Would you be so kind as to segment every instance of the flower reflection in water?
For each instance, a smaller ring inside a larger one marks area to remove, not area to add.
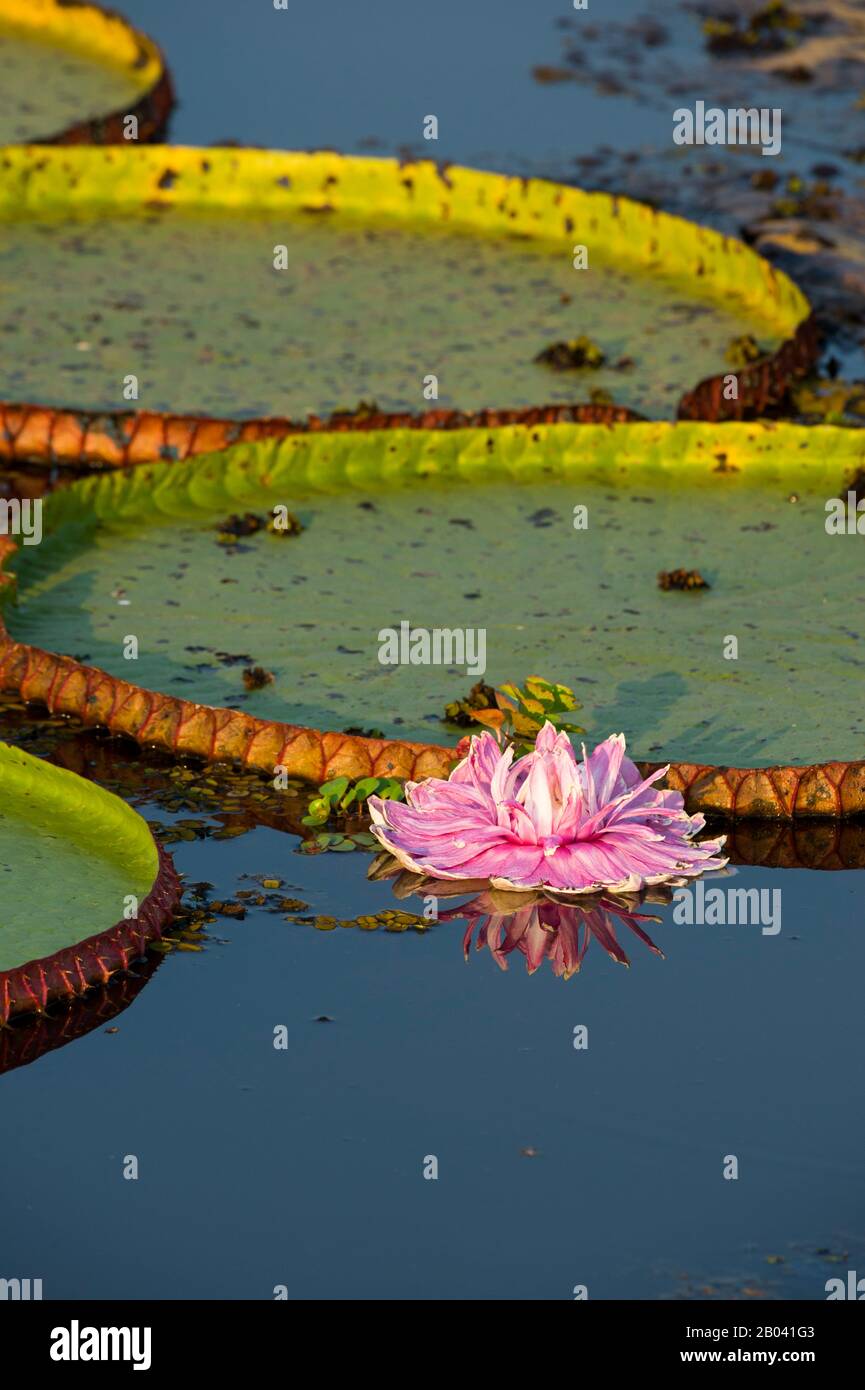
[[[547,959],[556,977],[568,979],[580,970],[592,937],[616,962],[629,966],[630,960],[619,939],[623,927],[659,958],[664,955],[640,924],[663,919],[639,910],[644,904],[668,904],[674,895],[670,885],[657,885],[637,894],[604,893],[582,898],[579,904],[542,891],[518,892],[492,888],[487,881],[468,880],[457,883],[407,872],[388,854],[380,854],[371,866],[369,878],[390,881],[396,898],[420,897],[436,904],[436,920],[443,922],[468,920],[463,944],[467,960],[474,936],[476,950],[487,948],[501,969],[508,969],[508,956],[515,951],[523,956],[530,975]],[[443,909],[441,899],[461,897],[468,893],[474,894],[468,901]]]
[[[663,958],[663,953],[641,927],[640,922],[659,922],[661,918],[635,911],[639,898],[627,901],[604,896],[579,906],[542,897],[528,904],[521,893],[519,905],[501,900],[518,896],[492,890],[479,895],[468,903],[438,914],[441,921],[469,918],[463,944],[467,960],[474,933],[476,950],[487,948],[501,969],[508,969],[508,956],[515,951],[521,953],[531,975],[546,959],[556,976],[567,980],[580,970],[592,937],[616,961],[627,966],[631,963],[617,936],[617,927],[629,929],[653,953]]]

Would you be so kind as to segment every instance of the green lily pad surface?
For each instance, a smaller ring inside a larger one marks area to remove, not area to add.
[[[123,68],[61,47],[47,40],[34,39],[5,24],[0,17],[0,144],[34,141],[54,135],[75,124],[133,105],[141,95],[141,85]]]
[[[13,636],[175,696],[324,728],[373,727],[403,738],[449,743],[455,735],[439,721],[447,702],[465,694],[480,675],[460,666],[381,665],[379,632],[407,620],[414,628],[485,629],[487,683],[539,673],[574,687],[589,740],[623,730],[637,756],[754,765],[862,756],[863,715],[858,694],[865,665],[865,598],[860,587],[862,537],[826,534],[825,482],[751,485],[687,481],[659,486],[632,477],[540,483],[350,489],[327,495],[238,487],[234,507],[208,502],[209,483],[190,466],[159,465],[146,481],[121,477],[80,485],[103,509],[123,501],[129,525],[94,528],[75,518],[70,499],[49,498],[70,517],[37,547],[24,548],[17,561],[21,601],[6,617]],[[301,535],[283,539],[262,531],[227,544],[219,536],[228,511],[267,514],[274,502],[289,505],[306,525]],[[710,587],[682,593],[658,588],[658,571],[698,568]],[[160,514],[172,504],[171,478],[195,479],[183,505],[194,514],[174,521]],[[273,682],[247,691],[242,672],[256,665],[273,674]],[[138,638],[138,660],[124,659],[124,640]],[[588,529],[574,529],[576,506],[587,507]]]
[[[55,768],[0,743],[0,971],[10,970],[76,944],[113,926],[124,917],[130,895],[141,902],[151,890],[158,868],[155,844],[144,821],[123,802],[73,774]]]
[[[724,371],[730,341],[750,332],[767,351],[779,345],[777,323],[766,322],[732,295],[701,294],[698,281],[638,272],[603,258],[603,241],[593,246],[590,270],[575,271],[570,247],[488,233],[469,234],[433,225],[424,229],[293,212],[256,216],[164,208],[133,218],[10,220],[0,238],[0,342],[4,351],[3,391],[6,399],[85,409],[139,409],[240,418],[274,415],[301,418],[373,402],[382,410],[419,412],[436,406],[469,410],[588,401],[594,389],[651,418],[671,418],[681,395],[707,376]],[[551,345],[587,335],[606,356],[601,368],[557,370],[534,360]],[[286,247],[286,269],[274,268],[275,247]],[[128,395],[128,376],[138,377],[138,397]],[[438,378],[438,398],[429,394],[428,377]]]

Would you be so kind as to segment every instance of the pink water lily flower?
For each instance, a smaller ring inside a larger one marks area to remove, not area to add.
[[[686,814],[681,793],[654,787],[668,769],[661,768],[644,780],[626,755],[624,735],[610,736],[579,764],[569,739],[548,721],[538,735],[534,750],[515,761],[512,747],[503,750],[489,731],[473,738],[467,755],[447,778],[407,784],[405,804],[370,797],[371,831],[406,869],[448,880],[476,879],[517,891],[546,888],[557,893],[636,892],[649,885],[684,880],[723,866],[728,861],[717,857],[724,837],[698,844],[693,837],[704,827],[704,816]]]

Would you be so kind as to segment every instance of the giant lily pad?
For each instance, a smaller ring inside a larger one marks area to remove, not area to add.
[[[335,416],[341,425],[492,423],[483,412],[535,415],[543,405],[564,417],[576,402],[604,421],[629,410],[648,417],[717,417],[764,405],[809,358],[814,339],[807,303],[793,284],[743,244],[638,204],[555,184],[419,163],[250,150],[119,148],[59,152],[38,148],[6,150],[0,160],[0,329],[15,346],[3,387],[21,405],[0,411],[0,453],[38,459],[121,463],[156,457],[175,458]],[[721,390],[732,343],[746,335],[764,354],[739,371],[739,394],[730,400]],[[560,346],[590,340],[589,366],[553,367],[586,359]],[[576,246],[587,248],[588,269],[574,269]]]
[[[863,809],[862,718],[851,679],[862,662],[856,538],[826,534],[825,498],[844,495],[865,453],[862,433],[827,427],[636,424],[610,428],[562,425],[471,430],[296,435],[181,464],[150,466],[82,481],[45,499],[46,539],[17,554],[18,606],[7,613],[13,638],[0,653],[0,682],[28,697],[161,747],[241,760],[272,772],[275,764],[320,781],[340,773],[418,775],[447,770],[453,737],[439,721],[445,704],[478,677],[465,660],[448,666],[380,663],[381,631],[387,628],[485,629],[486,679],[496,682],[540,669],[576,689],[590,738],[625,728],[635,756],[676,763],[693,805],[767,815],[845,813]],[[224,544],[226,513],[283,505],[298,511],[307,529],[289,540],[261,532]],[[684,594],[659,590],[655,574],[681,565],[700,566],[711,588]],[[323,714],[332,729],[375,726],[385,739],[313,733]],[[246,689],[242,671],[257,664],[275,677],[259,689]],[[574,529],[574,506],[587,508],[587,527]],[[838,764],[810,773],[807,765],[830,759]],[[767,775],[722,770],[769,767]],[[826,701],[826,688],[852,694]],[[733,635],[739,655],[724,657]]]
[[[0,90],[0,143],[47,141],[64,143],[113,142],[123,139],[153,139],[162,134],[173,100],[170,80],[158,47],[119,16],[95,5],[64,0],[0,0],[0,68],[4,74]],[[136,118],[137,128],[124,124],[130,115]]]
[[[0,871],[4,887],[0,907],[0,1024],[16,1013],[42,1009],[53,999],[79,993],[127,966],[163,928],[179,896],[179,884],[169,857],[158,848],[144,820],[122,801],[72,773],[54,767],[15,748],[0,743]]]

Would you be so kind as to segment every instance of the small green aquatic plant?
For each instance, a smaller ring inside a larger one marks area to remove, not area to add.
[[[396,778],[367,777],[355,781],[343,776],[326,782],[319,787],[317,794],[309,804],[307,815],[302,818],[302,824],[314,829],[352,813],[362,813],[366,802],[373,794],[384,800],[402,800],[404,796],[403,782]]]

